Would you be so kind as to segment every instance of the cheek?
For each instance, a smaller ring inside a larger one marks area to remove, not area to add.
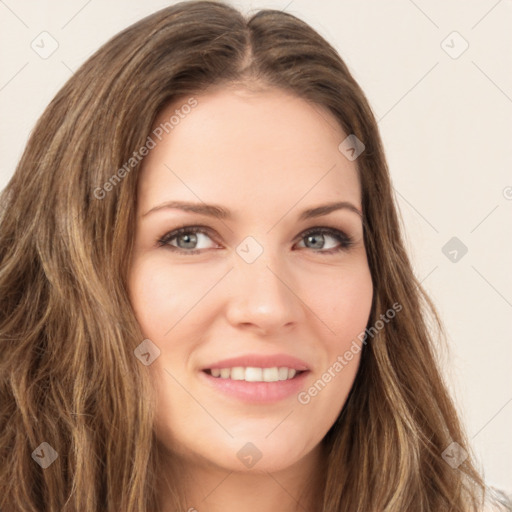
[[[299,397],[299,403],[308,406],[310,412],[314,411],[326,425],[331,425],[341,410],[356,377],[361,355],[363,335],[369,320],[373,296],[373,285],[369,268],[365,262],[361,261],[334,275],[326,276],[318,281],[316,288],[308,288],[316,291],[308,296],[315,312],[328,329],[321,329],[326,334],[321,338],[325,356],[321,366],[316,369],[317,378]]]
[[[327,274],[323,276],[317,276],[304,286],[303,290],[308,290],[305,301],[311,308],[328,329],[325,341],[332,350],[340,350],[365,330],[369,318],[373,296],[373,286],[370,272],[368,266],[362,263],[341,270],[340,272]]]
[[[145,336],[157,339],[170,331],[180,321],[180,329],[188,324],[195,306],[204,307],[198,304],[208,293],[212,287],[224,273],[223,269],[213,272],[199,266],[182,264],[170,265],[165,253],[140,258],[135,262],[130,275],[130,299],[140,326]],[[318,324],[318,328],[326,334],[324,341],[330,351],[341,350],[365,329],[369,317],[373,293],[372,281],[369,269],[362,259],[334,272],[332,268],[326,267],[313,272],[309,269],[299,269],[295,282],[301,299],[314,315],[310,321]],[[187,318],[187,322],[181,324],[181,319]],[[323,330],[322,324],[328,328]],[[202,310],[202,316],[207,312]]]
[[[189,313],[194,306],[207,292],[212,283],[212,279],[207,274],[203,279],[192,265],[170,265],[164,255],[156,255],[136,262],[132,269],[130,277],[130,299],[141,329],[146,336],[158,338],[163,336],[182,318]]]
[[[316,296],[315,310],[323,323],[329,327],[321,330],[326,333],[321,340],[324,353],[322,364],[316,368],[315,375],[297,397],[298,406],[305,423],[311,424],[315,432],[321,432],[323,436],[332,426],[341,412],[356,377],[362,352],[362,335],[366,328],[370,314],[373,295],[373,287],[370,272],[367,267],[353,270],[337,280],[332,278],[324,283],[323,291]]]

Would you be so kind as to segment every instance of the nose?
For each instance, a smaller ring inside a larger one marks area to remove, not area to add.
[[[270,255],[270,251],[265,250],[259,258],[252,263],[248,263],[236,255],[235,269],[230,273],[229,294],[226,316],[231,325],[240,328],[251,329],[261,335],[268,335],[277,334],[280,330],[290,329],[302,320],[304,313],[304,305],[300,298],[300,292],[298,284],[287,268],[282,256],[276,255]]]

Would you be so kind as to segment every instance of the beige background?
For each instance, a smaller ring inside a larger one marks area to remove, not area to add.
[[[416,273],[432,296],[444,320],[452,349],[446,364],[446,374],[459,403],[478,457],[484,466],[488,483],[512,492],[512,342],[511,329],[512,307],[512,172],[512,62],[512,2],[508,0],[455,1],[429,0],[353,1],[271,0],[265,2],[244,0],[232,3],[246,12],[266,7],[283,9],[306,20],[337,48],[370,100],[380,127]],[[35,121],[48,103],[77,67],[111,36],[142,17],[172,3],[154,0],[76,0],[30,1],[0,0],[0,155],[0,189],[8,183]],[[468,253],[453,263],[441,250],[455,236],[468,247]],[[45,37],[45,49],[52,49],[49,36],[39,36],[45,30],[59,44],[55,52],[44,60],[33,48]]]

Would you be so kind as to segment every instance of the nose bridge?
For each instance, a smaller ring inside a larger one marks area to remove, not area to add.
[[[232,322],[257,324],[261,327],[281,326],[297,320],[300,313],[300,302],[295,294],[291,290],[293,283],[289,283],[290,275],[284,254],[280,254],[280,248],[263,247],[263,244],[251,237],[247,237],[237,248],[237,252],[234,272],[231,278],[234,280],[229,309],[229,315]]]

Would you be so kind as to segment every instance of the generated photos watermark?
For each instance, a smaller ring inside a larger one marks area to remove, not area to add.
[[[317,396],[349,363],[362,349],[362,346],[367,343],[368,336],[373,337],[391,321],[404,307],[396,301],[385,313],[381,314],[379,319],[375,321],[374,325],[367,328],[356,337],[352,342],[350,348],[345,351],[342,355],[338,355],[336,360],[321,376],[315,383],[306,390],[300,392],[297,397],[299,403],[303,405],[309,404],[313,397]]]
[[[173,115],[166,121],[159,124],[151,133],[147,138],[145,143],[136,151],[134,151],[131,157],[100,187],[95,188],[93,194],[96,199],[101,200],[105,198],[108,192],[112,191],[142,160],[150,151],[156,147],[158,142],[162,140],[164,133],[168,134],[198,105],[198,101],[192,96],[188,101],[179,108],[175,110],[175,115]]]

